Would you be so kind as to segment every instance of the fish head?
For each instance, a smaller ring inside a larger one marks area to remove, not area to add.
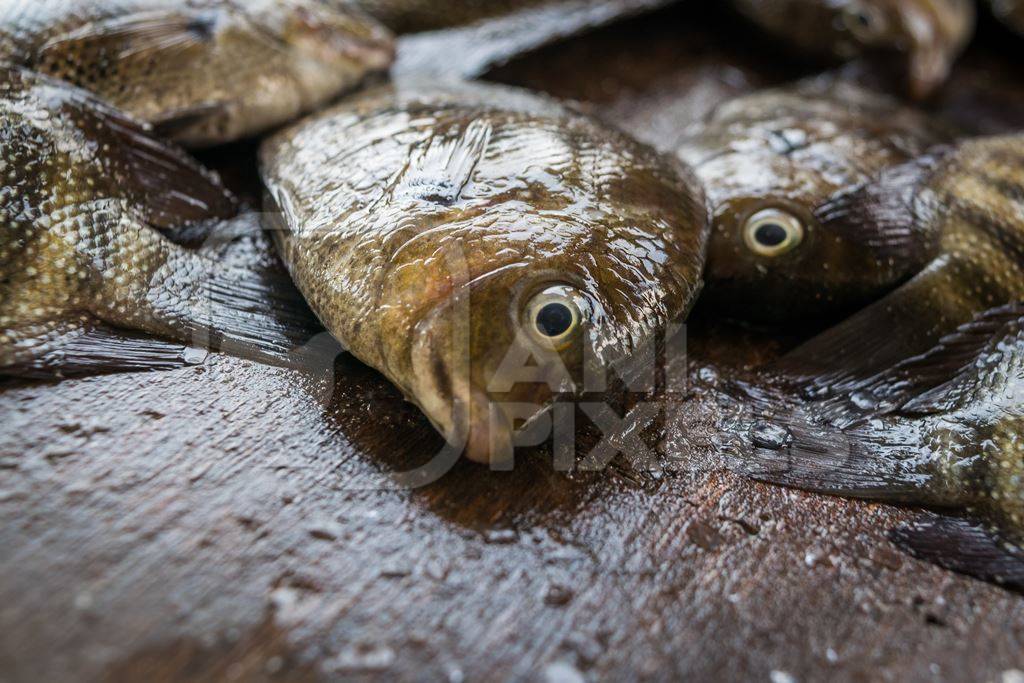
[[[946,130],[915,111],[861,89],[819,80],[790,88],[756,94],[723,105],[689,135],[678,151],[683,160],[693,165],[705,188],[713,218],[706,271],[707,299],[719,311],[748,320],[777,323],[813,316],[826,316],[861,306],[893,288],[925,263],[937,249],[934,231],[917,228],[903,192],[914,179],[887,175],[887,171],[910,163],[946,138]]]
[[[849,0],[835,5],[834,27],[837,34],[833,49],[842,57],[878,56],[887,59],[898,53],[906,62],[905,70],[911,96],[920,99],[926,98],[945,82],[955,61],[969,42],[975,26],[975,7],[972,0]]]
[[[388,249],[387,272],[376,300],[381,350],[357,348],[355,352],[383,369],[452,444],[465,445],[466,456],[477,461],[503,460],[509,453],[515,434],[547,412],[556,401],[613,388],[639,349],[657,342],[669,323],[686,316],[699,290],[709,220],[701,189],[691,173],[625,137],[576,118],[558,121],[509,119],[486,121],[484,137],[489,140],[457,198],[436,186],[424,163],[409,181],[398,180],[392,198],[392,218],[405,225],[399,245]],[[464,140],[482,127],[455,114],[450,122],[434,122],[428,156],[439,149],[446,165]]]

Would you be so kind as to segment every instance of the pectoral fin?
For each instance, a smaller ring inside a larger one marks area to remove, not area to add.
[[[744,445],[731,456],[731,466],[741,474],[760,481],[830,495],[907,503],[927,503],[931,474],[917,461],[907,457],[896,445],[880,443],[870,431],[856,428],[845,430],[817,421],[813,415],[799,408],[788,408],[767,419],[753,418],[741,426],[740,442]]]
[[[0,353],[0,376],[34,379],[48,379],[87,376],[113,373],[170,370],[200,363],[206,355],[203,351],[189,348],[180,343],[153,338],[140,333],[114,328],[93,319],[70,321],[7,331],[13,345]]]
[[[805,399],[822,400],[838,395],[849,394],[868,381],[898,364],[926,352],[937,344],[942,337],[953,332],[986,308],[982,293],[966,285],[959,290],[951,284],[963,280],[982,281],[983,272],[973,280],[967,277],[974,265],[948,255],[939,258],[923,271],[898,289],[829,330],[808,341],[768,367],[768,371],[802,387]]]
[[[117,189],[131,198],[143,213],[148,223],[154,227],[165,229],[217,218],[229,218],[237,212],[237,202],[215,174],[207,170],[180,147],[155,138],[147,126],[83,94],[78,100],[78,124],[88,136],[106,145],[104,153],[109,157],[117,181],[123,185]]]
[[[897,545],[919,559],[931,562],[946,569],[998,584],[1014,591],[1024,591],[1024,557],[1009,550],[986,526],[961,518],[941,517],[898,528],[890,532],[890,538]]]
[[[850,378],[844,379],[841,391],[815,404],[812,409],[818,422],[843,428],[867,418],[885,415],[920,416],[944,412],[955,408],[955,402],[961,400],[963,393],[959,387],[959,383],[976,381],[981,363],[1000,363],[1003,357],[997,352],[1001,344],[1018,344],[1024,328],[1024,303],[1015,303],[984,312],[952,333],[942,338],[936,346],[922,354],[899,363],[890,369],[860,381]],[[819,387],[815,378],[802,393],[813,393]]]
[[[56,63],[70,55],[88,56],[90,62],[106,59],[108,63],[123,63],[128,60],[142,57],[155,60],[181,59],[184,53],[207,44],[216,29],[219,16],[216,10],[205,12],[183,10],[179,11],[160,11],[142,12],[90,22],[79,28],[54,38],[45,44],[36,54],[36,63],[45,67],[48,63]]]

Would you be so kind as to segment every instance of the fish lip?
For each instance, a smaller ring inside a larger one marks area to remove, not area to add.
[[[940,48],[930,49],[925,47],[913,50],[910,58],[909,75],[910,94],[913,99],[920,101],[926,99],[935,93],[947,80],[952,68],[952,58]]]
[[[444,358],[435,344],[433,331],[429,324],[417,329],[411,352],[413,379],[410,393],[411,398],[451,446],[461,449],[466,457],[475,462],[494,466],[511,459],[514,434],[512,423],[501,404],[491,400],[487,392],[469,379],[468,362],[466,368],[459,372]]]
[[[396,56],[396,45],[390,33],[381,28],[377,35],[368,38],[346,37],[341,48],[341,52],[346,58],[365,65],[371,71],[381,71],[390,67]]]

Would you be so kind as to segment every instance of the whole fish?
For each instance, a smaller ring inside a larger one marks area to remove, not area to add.
[[[1019,33],[1024,34],[1024,2],[1021,0],[988,0],[994,14],[999,19],[1009,27]]]
[[[946,567],[1024,591],[1024,304],[1016,303],[980,314],[925,354],[896,366],[852,389],[860,398],[853,403],[844,397],[822,405],[809,405],[791,397],[772,396],[761,406],[772,418],[753,417],[745,432],[753,447],[736,456],[740,470],[759,479],[829,494],[954,509],[977,521],[943,517],[895,530],[893,540],[915,554]]]
[[[695,169],[706,190],[714,221],[706,270],[707,290],[703,299],[714,311],[752,321],[781,323],[857,309],[887,293],[929,263],[938,251],[938,228],[931,224],[878,220],[867,223],[854,213],[839,210],[859,188],[879,180],[887,170],[905,164],[953,137],[953,131],[922,114],[891,99],[830,78],[820,78],[729,100],[688,130],[676,154]]]
[[[262,174],[277,216],[279,249],[298,286],[329,331],[358,358],[382,372],[423,410],[442,434],[474,460],[501,459],[510,451],[515,426],[546,411],[555,396],[581,389],[590,360],[605,368],[652,341],[670,321],[685,316],[699,289],[707,230],[707,213],[698,184],[687,170],[623,135],[550,101],[516,89],[470,84],[443,88],[391,87],[364,93],[275,136],[264,144],[261,155]],[[533,359],[525,373],[543,381],[514,379],[525,358]]]
[[[938,252],[917,274],[886,296],[791,352],[773,367],[781,376],[808,378],[807,395],[820,398],[849,393],[850,386],[934,346],[940,339],[985,310],[1024,300],[1024,133],[972,139],[940,148],[847,194],[831,208],[834,213],[862,226],[893,225],[938,236]]]
[[[283,303],[265,283],[240,281],[213,260],[173,244],[157,230],[176,230],[197,222],[233,218],[238,208],[216,178],[177,148],[153,139],[144,125],[66,83],[14,67],[0,66],[0,171],[5,179],[0,195],[0,375],[45,376],[97,371],[158,369],[182,364],[181,347],[113,330],[134,330],[187,343],[206,336],[214,342],[246,344],[254,349],[254,357],[285,358],[291,347],[292,316],[286,311],[278,318],[274,310]]]
[[[394,56],[391,34],[355,8],[313,0],[72,0],[1,0],[0,5],[0,59],[59,78],[83,88],[138,118],[156,124],[161,132],[188,146],[209,146],[260,133],[315,108],[357,84],[368,73],[386,68]]]
[[[732,0],[732,4],[746,17],[796,50],[844,59],[890,53],[903,53],[906,58],[910,94],[918,99],[928,96],[944,83],[956,58],[963,52],[972,37],[975,23],[974,0]]]

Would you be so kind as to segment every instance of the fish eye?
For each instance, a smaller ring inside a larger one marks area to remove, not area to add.
[[[884,31],[884,19],[876,8],[861,2],[851,2],[842,10],[842,25],[855,36],[862,40],[870,40],[878,37]]]
[[[571,287],[559,285],[546,288],[532,298],[526,308],[524,324],[529,333],[537,340],[546,346],[559,350],[565,349],[576,335],[583,323],[585,305],[582,298],[576,290]]]
[[[777,209],[769,209],[759,212],[750,217],[746,224],[744,232],[744,240],[749,249],[760,256],[769,257],[777,257],[789,252],[799,246],[804,237],[804,228],[802,222],[790,213]]]

